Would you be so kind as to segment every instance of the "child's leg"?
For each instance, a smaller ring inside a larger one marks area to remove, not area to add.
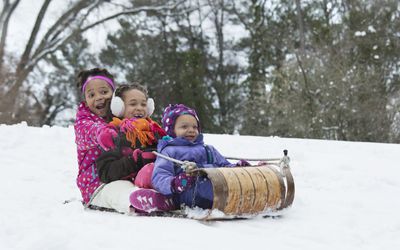
[[[123,180],[117,180],[119,181],[114,181],[107,184],[99,191],[92,201],[91,204],[99,207],[115,209],[119,212],[126,213],[130,213],[130,203],[129,199],[130,195],[133,191],[139,188],[135,187],[131,181]]]
[[[194,185],[189,189],[184,192],[180,195],[180,202],[190,207],[194,207],[196,206],[201,208],[206,209],[212,208],[213,200],[213,189],[211,181],[207,178],[203,177],[199,177],[197,181],[197,184]]]
[[[156,191],[152,189],[140,189],[133,192],[130,196],[130,202],[132,206],[139,212],[145,212],[164,211],[175,210],[175,205],[172,197],[167,197]]]
[[[153,162],[145,165],[137,174],[134,180],[135,187],[136,186],[142,188],[147,188],[149,189],[153,188],[153,187],[151,183],[151,179],[154,167],[154,163]]]

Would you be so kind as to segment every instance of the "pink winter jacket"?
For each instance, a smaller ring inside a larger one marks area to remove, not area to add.
[[[79,106],[74,127],[75,131],[75,141],[77,145],[77,155],[79,167],[79,170],[77,178],[77,184],[81,192],[84,204],[87,204],[95,190],[101,185],[96,169],[95,162],[96,158],[100,155],[101,151],[96,139],[97,131],[107,125],[105,120],[91,112],[83,101]]]

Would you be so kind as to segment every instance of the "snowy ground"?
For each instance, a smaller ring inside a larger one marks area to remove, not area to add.
[[[253,158],[282,156],[282,149],[288,149],[296,187],[296,194],[293,206],[280,218],[217,222],[206,224],[187,219],[136,217],[96,211],[84,211],[80,201],[80,194],[75,184],[77,168],[73,129],[57,127],[36,128],[20,124],[10,126],[0,125],[0,172],[2,177],[0,183],[0,249],[141,249],[278,249],[400,249],[400,189],[399,166],[400,144],[386,144],[258,137],[221,135],[205,135],[205,141],[219,149],[224,155]],[[62,202],[70,199],[75,200],[67,205]]]

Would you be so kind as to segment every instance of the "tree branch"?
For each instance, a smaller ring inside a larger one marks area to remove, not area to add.
[[[3,9],[0,16],[0,28],[1,32],[0,43],[0,72],[2,71],[2,67],[5,53],[4,54],[5,49],[6,39],[8,31],[8,26],[10,18],[12,14],[18,5],[20,1],[21,0],[16,0],[16,1],[10,4],[9,0],[4,0]]]
[[[181,1],[171,6],[147,7],[148,6],[136,8],[130,10],[122,11],[104,18],[97,21],[93,23],[89,24],[82,28],[78,24],[77,29],[73,30],[71,34],[63,38],[57,39],[53,38],[52,43],[36,51],[34,55],[30,60],[29,65],[35,65],[48,54],[53,53],[61,47],[66,44],[79,34],[83,33],[88,30],[96,26],[121,16],[126,15],[130,15],[145,11],[154,11],[171,10],[175,8],[184,1]],[[83,19],[80,21],[82,22],[85,20]]]
[[[16,72],[17,77],[19,73],[23,70],[24,70],[26,64],[29,60],[29,57],[36,39],[42,22],[45,14],[49,5],[51,1],[52,0],[45,0],[45,1],[42,6],[37,17],[32,31],[28,42],[22,55],[17,67]]]
[[[71,22],[78,14],[80,12],[89,5],[90,2],[86,0],[81,0],[74,5],[61,16],[49,29],[44,36],[36,50],[33,56],[34,57],[42,51],[48,44],[49,43],[56,39],[68,26]],[[100,1],[97,0],[92,3],[92,6],[98,6]],[[91,12],[89,11],[88,10],[86,16]]]

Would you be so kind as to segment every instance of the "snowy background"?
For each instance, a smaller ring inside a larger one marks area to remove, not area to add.
[[[51,127],[28,127],[25,123],[10,126],[0,125],[0,166],[2,177],[0,183],[0,249],[141,249],[275,249],[400,249],[400,193],[399,166],[400,144],[388,144],[313,140],[205,134],[205,142],[214,146],[225,155],[248,158],[270,158],[281,157],[283,149],[288,149],[296,187],[296,196],[292,207],[279,218],[256,219],[207,223],[186,219],[130,216],[97,211],[85,211],[80,202],[80,194],[75,182],[78,168],[73,128]],[[73,200],[67,204],[63,204],[65,200]]]

